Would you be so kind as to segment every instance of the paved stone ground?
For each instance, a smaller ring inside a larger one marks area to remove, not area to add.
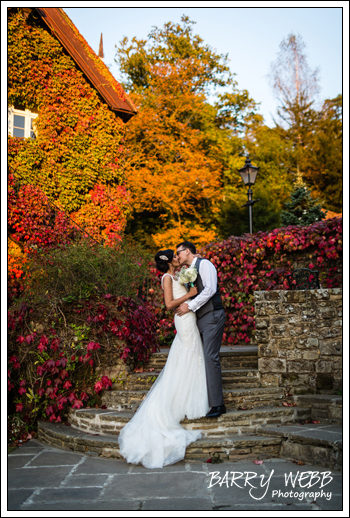
[[[158,510],[162,511],[179,510],[237,510],[241,511],[258,510],[326,510],[342,510],[342,474],[333,470],[321,489],[322,481],[312,480],[313,487],[304,487],[310,481],[310,476],[295,483],[295,487],[285,483],[285,474],[293,473],[293,480],[298,473],[310,471],[322,473],[330,470],[310,465],[300,465],[281,459],[264,460],[263,465],[256,465],[251,461],[234,462],[226,461],[217,465],[199,461],[185,461],[157,470],[146,469],[141,465],[132,465],[120,460],[99,458],[57,449],[41,443],[37,440],[31,440],[8,455],[8,510],[37,511],[60,510],[64,511],[83,510],[93,511],[114,510]],[[236,480],[232,486],[232,471],[236,472]],[[251,478],[247,483],[245,476],[248,471]],[[305,495],[306,491],[321,495]]]

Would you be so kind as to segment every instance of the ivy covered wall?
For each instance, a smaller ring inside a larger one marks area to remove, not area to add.
[[[108,106],[55,37],[50,32],[34,9],[26,20],[20,9],[9,10],[8,27],[8,103],[18,109],[29,109],[38,114],[36,121],[36,139],[21,139],[9,136],[9,164],[17,179],[41,188],[50,199],[54,200],[66,211],[70,213],[79,211],[85,204],[91,202],[90,191],[97,185],[109,186],[113,199],[113,189],[123,184],[124,180],[120,164],[123,151],[124,123]]]

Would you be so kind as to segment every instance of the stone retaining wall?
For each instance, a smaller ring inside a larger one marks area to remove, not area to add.
[[[329,289],[298,291],[262,291],[254,292],[255,302],[255,318],[256,326],[255,339],[258,346],[258,364],[261,386],[282,386],[296,394],[334,393],[342,388],[342,289]]]
[[[324,423],[331,424],[342,424],[342,397],[337,395],[329,395],[325,394],[321,395],[295,395],[292,399],[296,404],[299,411],[303,408],[310,410],[310,415],[309,417],[311,421],[320,420]]]

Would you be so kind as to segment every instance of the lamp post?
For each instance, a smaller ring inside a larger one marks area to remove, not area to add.
[[[248,206],[249,210],[249,223],[250,233],[253,234],[252,217],[252,208],[253,204],[259,201],[259,199],[255,200],[252,199],[252,191],[250,187],[255,184],[256,179],[259,168],[251,165],[251,160],[247,156],[245,166],[239,170],[242,179],[244,184],[248,187],[248,202],[241,207]]]

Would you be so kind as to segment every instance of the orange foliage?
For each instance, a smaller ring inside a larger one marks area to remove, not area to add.
[[[129,122],[126,134],[126,145],[129,152],[126,156],[126,179],[131,192],[133,210],[137,213],[149,212],[154,213],[158,223],[152,234],[154,244],[158,247],[172,247],[185,238],[194,240],[199,245],[213,241],[216,236],[215,226],[208,221],[219,211],[219,202],[221,198],[221,179],[222,163],[211,156],[206,143],[207,135],[195,127],[194,122],[199,113],[204,111],[204,94],[193,93],[192,69],[189,65],[185,66],[172,65],[168,63],[152,67],[152,75],[150,89],[154,95],[133,94],[134,100],[141,106],[138,116]]]
[[[26,270],[27,256],[22,250],[20,246],[10,239],[8,239],[8,289],[9,301],[13,298],[18,296],[23,290],[23,282],[28,276]]]
[[[191,241],[196,244],[197,247],[202,247],[215,241],[215,231],[211,230],[205,230],[199,225],[191,224],[190,222],[186,222],[181,225],[176,223],[170,228],[164,231],[162,231],[156,234],[152,234],[152,237],[158,249],[165,248],[170,248],[175,249],[181,240]]]
[[[98,241],[102,237],[105,241],[105,245],[112,245],[121,240],[121,234],[124,230],[126,223],[126,216],[129,211],[129,196],[127,190],[123,187],[119,186],[115,188],[106,188],[102,185],[96,185],[86,197],[86,202],[80,210],[71,215],[72,219],[87,231],[88,234]]]
[[[25,272],[25,263],[27,262],[27,258],[26,254],[22,252],[21,247],[14,242],[8,238],[8,273],[9,279],[19,279]]]

